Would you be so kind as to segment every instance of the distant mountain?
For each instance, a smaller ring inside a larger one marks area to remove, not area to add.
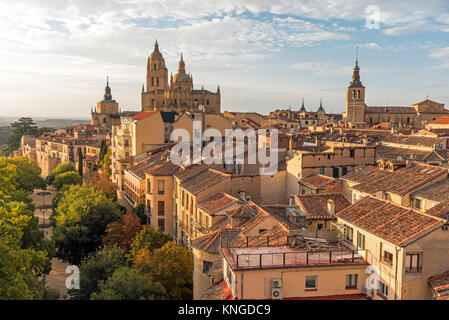
[[[53,119],[37,118],[33,118],[33,119],[38,127],[48,127],[57,128],[55,129],[63,128],[67,126],[75,125],[81,123],[90,123],[90,119]],[[2,117],[4,118],[0,118],[0,127],[4,126],[8,126],[13,122],[17,121],[20,117]]]

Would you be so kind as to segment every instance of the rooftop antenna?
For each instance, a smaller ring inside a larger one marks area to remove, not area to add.
[[[427,100],[429,100],[429,89],[427,87]]]

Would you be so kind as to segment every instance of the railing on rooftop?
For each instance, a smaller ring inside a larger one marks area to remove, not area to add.
[[[321,265],[330,264],[364,263],[363,257],[356,252],[358,251],[343,249],[334,249],[336,250],[331,250],[312,252],[308,251],[302,252],[261,253],[259,254],[233,254],[237,268],[259,268],[276,267],[299,266]]]

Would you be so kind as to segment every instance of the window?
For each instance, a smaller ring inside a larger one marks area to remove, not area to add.
[[[301,190],[302,188],[302,194],[306,194],[306,190],[307,190],[306,186],[302,186]]]
[[[148,179],[147,186],[148,189],[147,190],[148,193],[151,193],[151,183],[150,179]]]
[[[147,209],[150,214],[151,212],[151,201],[149,200],[147,200]]]
[[[158,216],[164,216],[164,201],[158,201]]]
[[[320,168],[320,174],[324,174],[325,172],[325,168]]]
[[[422,253],[409,253],[411,254],[406,254],[405,265],[405,271],[408,272],[422,272]]]
[[[165,230],[165,219],[158,219],[158,227],[159,231],[164,232]]]
[[[383,261],[389,264],[392,264],[393,258],[393,254],[389,252],[384,250],[383,255]]]
[[[310,189],[310,194],[314,194],[317,192],[313,189]]]
[[[318,225],[317,223],[317,229],[319,230],[323,229],[323,224],[319,223]]]
[[[344,239],[347,241],[352,243],[353,241],[353,229],[350,227],[346,225],[344,227]]]
[[[317,288],[317,276],[306,276],[305,283],[305,289],[308,290],[316,290]]]
[[[350,151],[350,156],[352,159],[355,155],[355,151],[356,150],[352,149]]]
[[[203,261],[203,273],[207,273],[208,272],[212,269],[213,263],[209,261]]]
[[[158,180],[158,193],[159,195],[163,195],[164,193],[165,185],[165,181],[163,180]]]
[[[366,249],[365,248],[365,235],[361,233],[358,230],[357,232],[357,247],[362,250]]]
[[[419,199],[415,199],[414,203],[415,201],[415,208],[420,209],[421,209],[421,200]]]
[[[342,167],[342,176],[346,175],[348,171],[346,167]]]
[[[355,289],[357,288],[358,276],[357,274],[348,274],[350,275],[346,275],[346,289]]]
[[[378,286],[379,288],[378,293],[386,297],[388,297],[388,286],[382,282],[380,280],[379,282],[379,286]]]
[[[338,178],[339,176],[339,168],[337,167],[335,168],[333,168],[333,178]]]
[[[154,84],[154,77],[151,77],[151,85],[153,88]]]

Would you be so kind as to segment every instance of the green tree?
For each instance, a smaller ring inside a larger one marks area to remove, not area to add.
[[[64,186],[69,185],[81,185],[83,181],[82,182],[82,177],[76,172],[63,172],[65,173],[57,174],[54,180],[52,185],[58,190],[61,190]]]
[[[128,256],[127,256],[130,261],[134,260],[134,257],[138,254],[141,249],[148,249],[151,253],[156,249],[163,247],[165,244],[171,240],[170,236],[153,228],[152,226],[144,226],[142,230],[137,234],[132,243]]]
[[[35,161],[31,161],[25,157],[18,157],[8,160],[16,166],[17,176],[17,180],[18,188],[24,190],[28,192],[32,192],[35,188],[39,188],[42,184],[42,178],[40,177],[41,171],[40,167],[38,165]]]
[[[46,177],[46,181],[47,185],[52,185],[53,182],[56,176],[56,175],[67,172],[76,172],[76,169],[73,164],[69,163],[61,163]]]
[[[103,161],[103,165],[102,168],[107,178],[111,178],[110,177],[112,173],[111,168],[112,161],[111,163],[111,150],[108,150],[108,151],[104,157]]]
[[[145,204],[143,203],[139,203],[134,209],[133,207],[133,212],[139,217],[141,224],[147,224],[147,217],[145,214]]]
[[[126,266],[125,251],[117,247],[104,247],[91,254],[81,262],[80,269],[80,290],[70,290],[70,294],[77,300],[89,300],[92,294],[98,291],[98,285],[100,281],[104,281],[113,275],[114,271],[121,267]]]
[[[165,288],[167,299],[180,300],[187,300],[193,298],[192,292],[193,288],[193,260],[191,252],[187,249],[171,241],[161,248],[155,250],[151,255],[146,248],[142,250],[135,260],[135,266],[142,274],[146,274],[150,281],[157,281]]]
[[[106,154],[107,154],[108,150],[107,144],[105,139],[103,139],[101,143],[99,157],[99,162],[100,166],[102,165]]]
[[[127,267],[122,267],[114,272],[112,276],[105,281],[99,283],[99,293],[93,293],[91,299],[94,300],[159,300],[164,299],[165,291],[160,283],[150,281],[146,276],[141,274],[135,269]]]
[[[39,133],[38,128],[32,118],[22,117],[18,121],[11,123],[10,128],[11,126],[11,133],[8,138],[2,149],[3,153],[7,156],[12,155],[13,151],[18,149],[20,146],[21,139],[23,135],[37,136]]]
[[[77,264],[90,253],[95,251],[101,244],[107,225],[119,219],[121,214],[116,204],[103,193],[97,191],[92,187],[85,185],[81,186],[73,185],[64,192],[59,202],[54,219],[55,225],[53,237],[58,257],[73,264]]]

